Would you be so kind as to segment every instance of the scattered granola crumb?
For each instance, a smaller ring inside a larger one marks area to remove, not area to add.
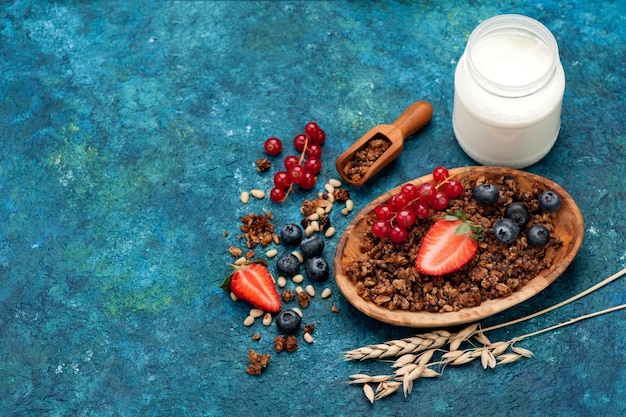
[[[299,293],[298,294],[298,301],[301,307],[303,308],[307,308],[310,300],[310,296],[305,292],[303,291]]]
[[[276,352],[280,352],[284,350],[286,345],[286,340],[284,336],[282,335],[278,335],[274,340],[274,344]]]
[[[232,246],[231,246],[228,251],[233,257],[238,258],[242,256],[243,251],[239,248]]]
[[[285,349],[286,347],[287,352],[291,353],[294,352],[298,349],[298,344],[297,337],[294,335],[289,335],[286,340],[286,344]]]
[[[334,313],[339,313],[340,310],[339,309],[337,306],[334,305],[331,307],[331,311]]]
[[[313,332],[315,328],[315,324],[311,324],[304,326],[303,331],[305,333],[313,333]]]
[[[258,353],[251,349],[248,349],[248,358],[250,363],[245,372],[251,375],[261,375],[269,363],[271,355],[269,354],[262,354]]]
[[[229,232],[227,231],[226,231],[222,233],[223,237],[227,237],[229,236]]]
[[[334,190],[333,194],[336,201],[342,201],[340,202],[346,201],[350,199],[350,194],[348,190],[343,188],[338,188]]]
[[[246,252],[245,257],[248,259],[254,258],[255,254],[254,250],[250,250]]]
[[[282,298],[284,302],[288,302],[292,301],[295,297],[295,293],[292,291],[288,289],[286,290],[284,290],[281,294],[281,298]]]
[[[256,333],[251,337],[253,341],[257,341],[261,339],[261,337],[260,333]]]
[[[259,172],[264,172],[270,169],[272,164],[270,160],[265,158],[264,159],[260,159],[256,161],[256,170]]]

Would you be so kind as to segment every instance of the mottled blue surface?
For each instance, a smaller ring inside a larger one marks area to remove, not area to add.
[[[549,156],[527,170],[559,182],[576,199],[585,218],[586,239],[574,263],[556,283],[529,301],[484,322],[492,324],[534,312],[576,294],[626,266],[626,143],[624,118],[626,78],[626,7],[623,1],[474,1],[294,2],[52,2],[2,1],[0,8],[0,416],[175,416],[412,415],[605,416],[626,414],[625,317],[623,311],[593,319],[524,341],[536,358],[486,371],[477,364],[447,370],[440,378],[416,382],[414,393],[406,399],[399,393],[371,406],[357,387],[344,384],[349,374],[389,372],[385,364],[344,362],[340,351],[409,335],[416,331],[377,323],[352,308],[336,289],[330,301],[317,298],[305,312],[305,322],[316,324],[316,342],[290,354],[275,354],[262,377],[245,375],[248,348],[270,353],[276,327],[242,326],[249,305],[233,302],[218,286],[228,271],[230,245],[242,245],[236,236],[241,215],[271,209],[278,226],[298,219],[297,206],[308,194],[291,195],[285,207],[257,200],[243,207],[238,193],[251,188],[269,189],[271,174],[260,175],[253,169],[264,139],[275,134],[288,142],[310,120],[317,120],[327,132],[320,183],[334,176],[334,158],[372,126],[393,121],[412,101],[426,99],[434,105],[433,123],[406,143],[404,153],[366,188],[351,190],[357,209],[377,195],[405,181],[427,174],[437,164],[453,167],[474,164],[455,143],[451,123],[454,69],[472,29],[482,20],[501,13],[522,13],[542,21],[557,37],[567,81],[560,138]],[[560,310],[491,335],[498,340],[537,330],[581,314],[624,303],[626,286],[622,280]],[[351,219],[334,212],[333,222],[340,232]],[[324,254],[331,259],[337,238],[328,242]],[[257,330],[263,337],[258,343],[249,338]],[[330,313],[332,303],[340,307],[340,314]]]

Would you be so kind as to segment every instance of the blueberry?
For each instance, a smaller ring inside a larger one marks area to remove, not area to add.
[[[291,335],[295,334],[299,330],[301,322],[301,316],[291,309],[286,310],[282,310],[277,314],[276,319],[276,324],[280,332],[284,334]]]
[[[520,229],[516,222],[514,220],[507,218],[502,218],[497,221],[494,226],[494,233],[497,239],[503,243],[508,244],[514,243],[519,235]]]
[[[324,241],[320,236],[316,235],[312,235],[303,239],[300,244],[300,250],[303,256],[308,259],[316,256],[320,256],[324,248]]]
[[[548,213],[557,212],[560,208],[562,203],[561,198],[558,194],[553,191],[549,190],[542,193],[538,198],[538,204],[541,211]]]
[[[278,258],[276,263],[276,267],[279,274],[287,277],[291,277],[299,273],[300,267],[300,263],[298,258],[294,254],[290,253],[282,253]]]
[[[526,234],[527,240],[530,245],[538,248],[542,248],[548,244],[550,240],[550,233],[546,227],[542,225],[538,224],[532,226],[528,229]]]
[[[529,210],[524,203],[518,202],[513,202],[506,207],[504,215],[505,218],[509,218],[515,221],[520,228],[522,228],[529,222],[531,218],[531,214]]]
[[[281,243],[287,246],[298,246],[302,239],[303,234],[302,230],[300,226],[296,224],[287,224],[281,229],[280,233]]]
[[[482,184],[476,187],[473,192],[473,198],[478,202],[482,204],[492,205],[498,202],[499,196],[499,191],[497,187],[491,184]]]
[[[319,256],[315,256],[306,260],[305,265],[305,270],[308,277],[313,281],[326,281],[329,277],[330,273],[330,269],[328,264],[325,259]]]

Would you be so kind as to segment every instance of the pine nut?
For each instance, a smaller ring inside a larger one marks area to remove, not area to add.
[[[341,182],[338,179],[332,178],[328,180],[328,183],[333,186],[333,187],[338,188],[341,186]]]
[[[293,307],[292,310],[296,312],[300,317],[303,317],[303,314],[301,310],[297,307]]]
[[[313,225],[310,225],[306,227],[304,232],[306,237],[308,237],[315,233],[315,229]]]
[[[274,234],[272,238],[273,242],[277,245],[280,244],[280,237],[279,239],[278,235]]]
[[[235,265],[241,265],[247,262],[247,258],[244,256],[239,258],[235,261]]]
[[[240,198],[240,199],[243,204],[247,204],[249,201],[249,193],[245,191],[241,193]]]
[[[315,290],[313,286],[311,285],[307,285],[305,289],[306,293],[311,297],[314,297],[315,295]]]
[[[349,210],[348,209],[344,207],[341,211],[341,212],[344,216],[349,214]]]
[[[314,340],[311,334],[307,332],[305,332],[303,337],[306,342],[310,344],[314,342]]]
[[[322,216],[327,213],[326,212],[324,207],[318,207],[316,210],[316,214],[318,214],[318,219],[320,215],[321,216]]]
[[[285,287],[287,282],[286,278],[283,276],[279,276],[278,280],[277,281],[277,285],[281,288]]]
[[[348,211],[352,211],[354,208],[354,204],[353,200],[349,199],[348,199],[345,204],[346,208]]]
[[[328,193],[328,202],[329,200],[332,204],[333,203],[335,202],[335,198],[334,193],[330,193],[329,195]]]
[[[238,297],[232,292],[230,292],[230,296],[232,300],[236,302],[237,300],[238,302]]]
[[[266,257],[271,258],[275,257],[278,253],[277,249],[273,249],[269,250],[265,253]]]
[[[302,274],[297,274],[292,277],[292,281],[295,283],[299,283],[298,284],[303,282],[304,278]]]
[[[328,228],[325,233],[325,237],[329,238],[335,235],[336,229],[332,226]]]
[[[301,286],[297,286],[295,289],[296,293],[299,294],[303,292],[304,291],[302,287]]]
[[[335,189],[331,184],[328,183],[324,185],[325,190],[330,194],[334,193]]]
[[[265,315],[263,317],[263,325],[267,326],[271,325],[272,321],[272,317],[270,313],[265,313]]]
[[[261,309],[255,308],[250,310],[249,315],[254,318],[256,318],[261,317],[264,313],[265,312]]]
[[[300,263],[302,263],[304,262],[304,258],[302,254],[298,251],[293,251],[292,254],[297,257]]]
[[[325,299],[331,296],[332,292],[330,288],[328,288],[328,287],[324,289],[321,295],[322,298]]]
[[[332,209],[333,208],[333,204],[331,203],[329,204],[325,207],[325,214],[329,213]]]
[[[250,194],[254,197],[258,199],[263,199],[265,196],[265,192],[261,190],[257,189],[254,189],[250,191]]]
[[[319,218],[319,214],[316,212],[312,214],[307,217],[307,221],[308,220],[312,221],[320,219]]]
[[[243,323],[244,325],[248,327],[252,325],[254,323],[255,319],[255,318],[251,316],[247,316]]]
[[[319,232],[320,230],[319,222],[317,221],[312,221],[311,224],[312,227],[315,232]]]

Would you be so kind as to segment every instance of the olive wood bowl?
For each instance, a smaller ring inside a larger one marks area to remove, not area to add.
[[[545,190],[550,189],[561,195],[562,205],[553,221],[555,228],[553,233],[562,240],[562,245],[557,251],[551,267],[543,271],[519,290],[506,297],[488,300],[478,306],[462,309],[456,312],[435,313],[431,312],[412,312],[400,310],[390,310],[363,299],[356,293],[356,284],[345,275],[345,267],[360,255],[360,243],[368,229],[366,217],[377,206],[385,202],[393,195],[400,191],[401,185],[373,200],[358,213],[343,233],[337,246],[334,262],[336,281],[341,292],[352,305],[366,315],[383,322],[394,325],[418,328],[446,327],[477,321],[501,312],[527,300],[546,288],[560,276],[574,259],[582,243],[584,232],[584,224],[582,214],[573,199],[561,186],[550,180],[527,172],[500,167],[476,166],[458,168],[449,170],[449,174],[460,180],[467,179],[475,179],[481,176],[494,180],[504,175],[510,175],[517,179],[519,190],[529,190],[535,183]],[[418,186],[425,182],[432,181],[432,174],[410,181]]]

